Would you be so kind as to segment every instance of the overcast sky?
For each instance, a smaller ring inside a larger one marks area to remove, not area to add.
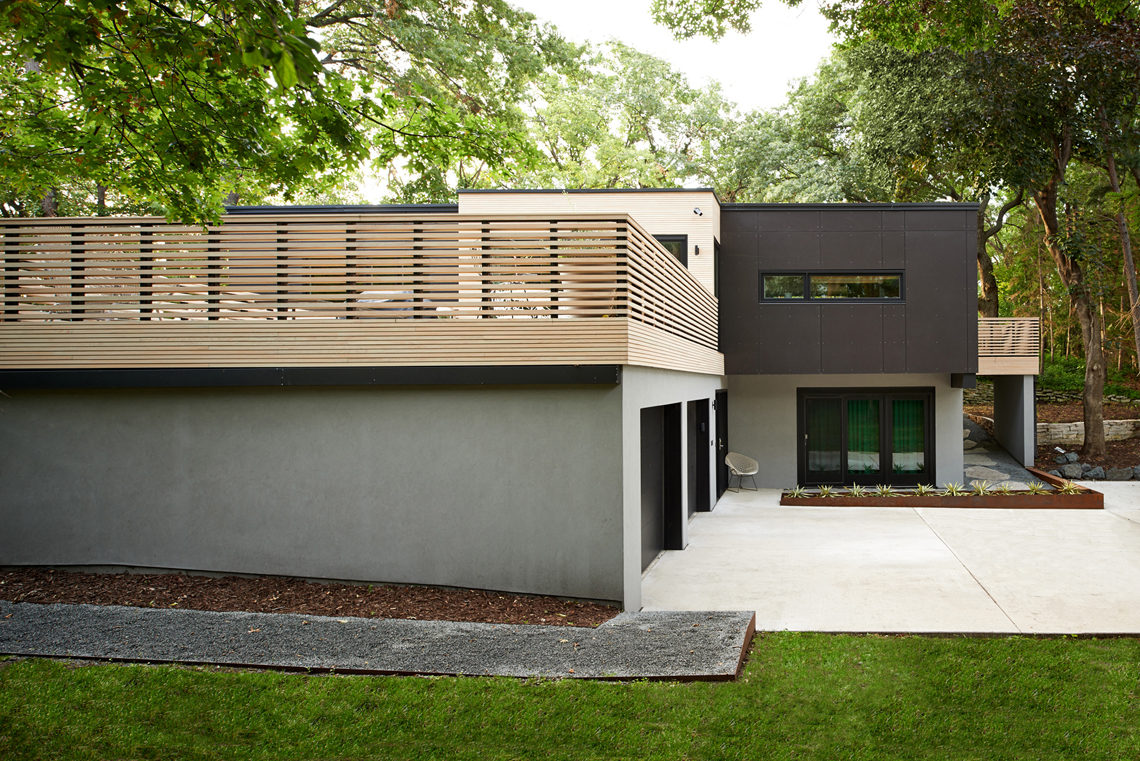
[[[753,16],[751,33],[746,36],[731,32],[716,44],[704,39],[676,42],[665,28],[653,24],[649,11],[651,0],[508,0],[558,27],[563,35],[573,40],[601,42],[613,37],[641,51],[665,59],[687,75],[691,84],[700,86],[713,78],[722,84],[725,95],[745,110],[776,107],[782,103],[790,80],[812,74],[822,58],[829,54],[833,39],[813,0],[805,0],[799,8],[790,8],[777,0],[767,0]]]

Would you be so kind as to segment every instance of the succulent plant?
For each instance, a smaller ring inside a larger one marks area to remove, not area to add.
[[[1005,496],[1012,495],[1014,492],[1008,483],[1004,482],[997,487],[990,493],[994,493]]]
[[[1031,494],[1042,494],[1048,491],[1047,487],[1043,483],[1036,481],[1028,483],[1028,492]]]
[[[933,494],[937,491],[936,487],[929,484],[919,484],[914,491],[915,496],[925,496]]]
[[[819,486],[819,496],[825,498],[829,498],[838,496],[835,490],[835,487],[827,485]]]
[[[983,496],[989,493],[990,482],[984,480],[979,481],[974,481],[969,493],[974,496]]]
[[[882,497],[887,497],[896,496],[896,493],[890,485],[886,485],[880,484],[875,487],[874,495]]]
[[[866,489],[860,485],[852,485],[849,489],[849,496],[856,497],[865,497],[867,493]]]
[[[802,486],[798,485],[796,487],[788,491],[786,496],[792,498],[805,498],[809,495],[807,489]]]
[[[942,493],[943,496],[962,496],[967,493],[965,488],[961,483],[956,482],[952,483],[946,484]]]
[[[1063,485],[1057,488],[1057,491],[1062,494],[1078,494],[1082,490],[1078,486],[1071,481],[1066,481]]]

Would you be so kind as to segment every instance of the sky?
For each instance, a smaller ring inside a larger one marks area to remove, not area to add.
[[[797,8],[790,8],[777,0],[767,0],[752,16],[752,33],[745,35],[730,31],[720,42],[699,39],[677,42],[668,30],[653,23],[650,13],[651,0],[508,0],[515,5],[558,27],[563,36],[576,41],[602,42],[613,37],[640,51],[665,59],[687,75],[691,84],[702,85],[711,80],[719,81],[726,97],[745,110],[773,108],[783,104],[789,81],[813,74],[821,59],[829,54],[833,39],[827,30],[827,23],[811,0],[806,0]]]

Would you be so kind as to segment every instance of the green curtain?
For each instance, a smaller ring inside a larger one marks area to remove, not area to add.
[[[853,474],[870,474],[880,472],[880,400],[864,400],[852,399],[847,401],[848,455],[848,465],[847,472]]]
[[[924,455],[925,433],[925,408],[924,401],[920,399],[911,400],[892,400],[893,429],[892,434],[893,448],[893,472],[904,474],[922,473],[925,469]]]

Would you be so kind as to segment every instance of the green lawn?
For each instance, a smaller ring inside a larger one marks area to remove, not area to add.
[[[954,759],[1140,758],[1140,644],[1135,640],[892,638],[783,633],[757,637],[743,678],[735,683],[601,683],[491,679],[339,677],[113,665],[83,666],[52,661],[0,662],[0,758],[150,759],[155,758],[414,758],[418,759],[583,758],[712,758],[783,759],[937,758]]]

